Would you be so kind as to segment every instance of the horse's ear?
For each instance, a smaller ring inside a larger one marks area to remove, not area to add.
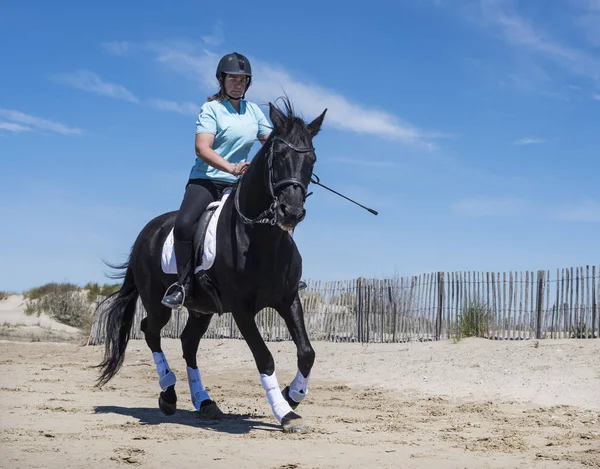
[[[270,119],[274,127],[280,129],[284,129],[285,127],[286,118],[284,114],[276,107],[269,101],[270,115]]]
[[[312,136],[313,137],[317,135],[322,125],[327,109],[325,109],[323,113],[318,117],[311,122],[307,127]]]

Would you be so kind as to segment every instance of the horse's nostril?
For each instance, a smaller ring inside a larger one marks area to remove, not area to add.
[[[295,209],[284,203],[280,203],[279,207],[283,216],[292,219],[296,219],[298,222],[303,220],[306,214],[306,210],[302,208],[303,209]]]

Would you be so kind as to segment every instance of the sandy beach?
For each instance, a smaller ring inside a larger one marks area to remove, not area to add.
[[[307,397],[298,410],[310,428],[307,434],[285,435],[271,413],[251,354],[243,340],[202,340],[198,356],[204,383],[226,416],[219,420],[203,420],[194,412],[190,399],[179,339],[163,340],[163,349],[177,377],[178,413],[167,418],[157,407],[159,389],[155,368],[144,340],[130,341],[123,369],[102,390],[94,387],[103,346],[83,347],[75,341],[0,340],[0,468],[51,467],[135,467],[290,468],[585,468],[600,467],[600,340],[491,341],[483,339],[400,344],[355,344],[313,343],[317,354]],[[295,348],[292,342],[268,343],[274,357],[281,386],[288,384],[295,374]],[[13,298],[0,302],[1,323],[21,321]],[[41,323],[12,326],[14,330],[35,327],[45,330]],[[63,329],[62,334],[79,334]]]

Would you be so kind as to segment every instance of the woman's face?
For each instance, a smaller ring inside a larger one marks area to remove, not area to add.
[[[248,77],[244,75],[225,75],[224,85],[226,93],[234,99],[240,99],[244,94],[246,90],[246,86],[248,79]]]

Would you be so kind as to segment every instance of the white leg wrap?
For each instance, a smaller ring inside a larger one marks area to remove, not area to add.
[[[302,402],[309,392],[307,388],[310,375],[310,372],[306,379],[298,369],[297,375],[290,384],[289,395],[293,401],[298,403]]]
[[[268,401],[271,406],[274,415],[280,424],[285,415],[292,411],[291,407],[282,395],[275,373],[270,376],[261,373],[260,377],[261,383],[266,392]]]
[[[166,359],[164,353],[153,352],[153,359],[156,365],[156,369],[159,377],[159,384],[163,392],[167,389],[170,385],[175,385],[176,381],[175,375],[170,368]]]
[[[200,372],[198,368],[194,369],[187,366],[187,372],[188,380],[192,402],[196,410],[200,410],[200,406],[201,402],[210,398],[209,394],[205,389],[202,383]]]

